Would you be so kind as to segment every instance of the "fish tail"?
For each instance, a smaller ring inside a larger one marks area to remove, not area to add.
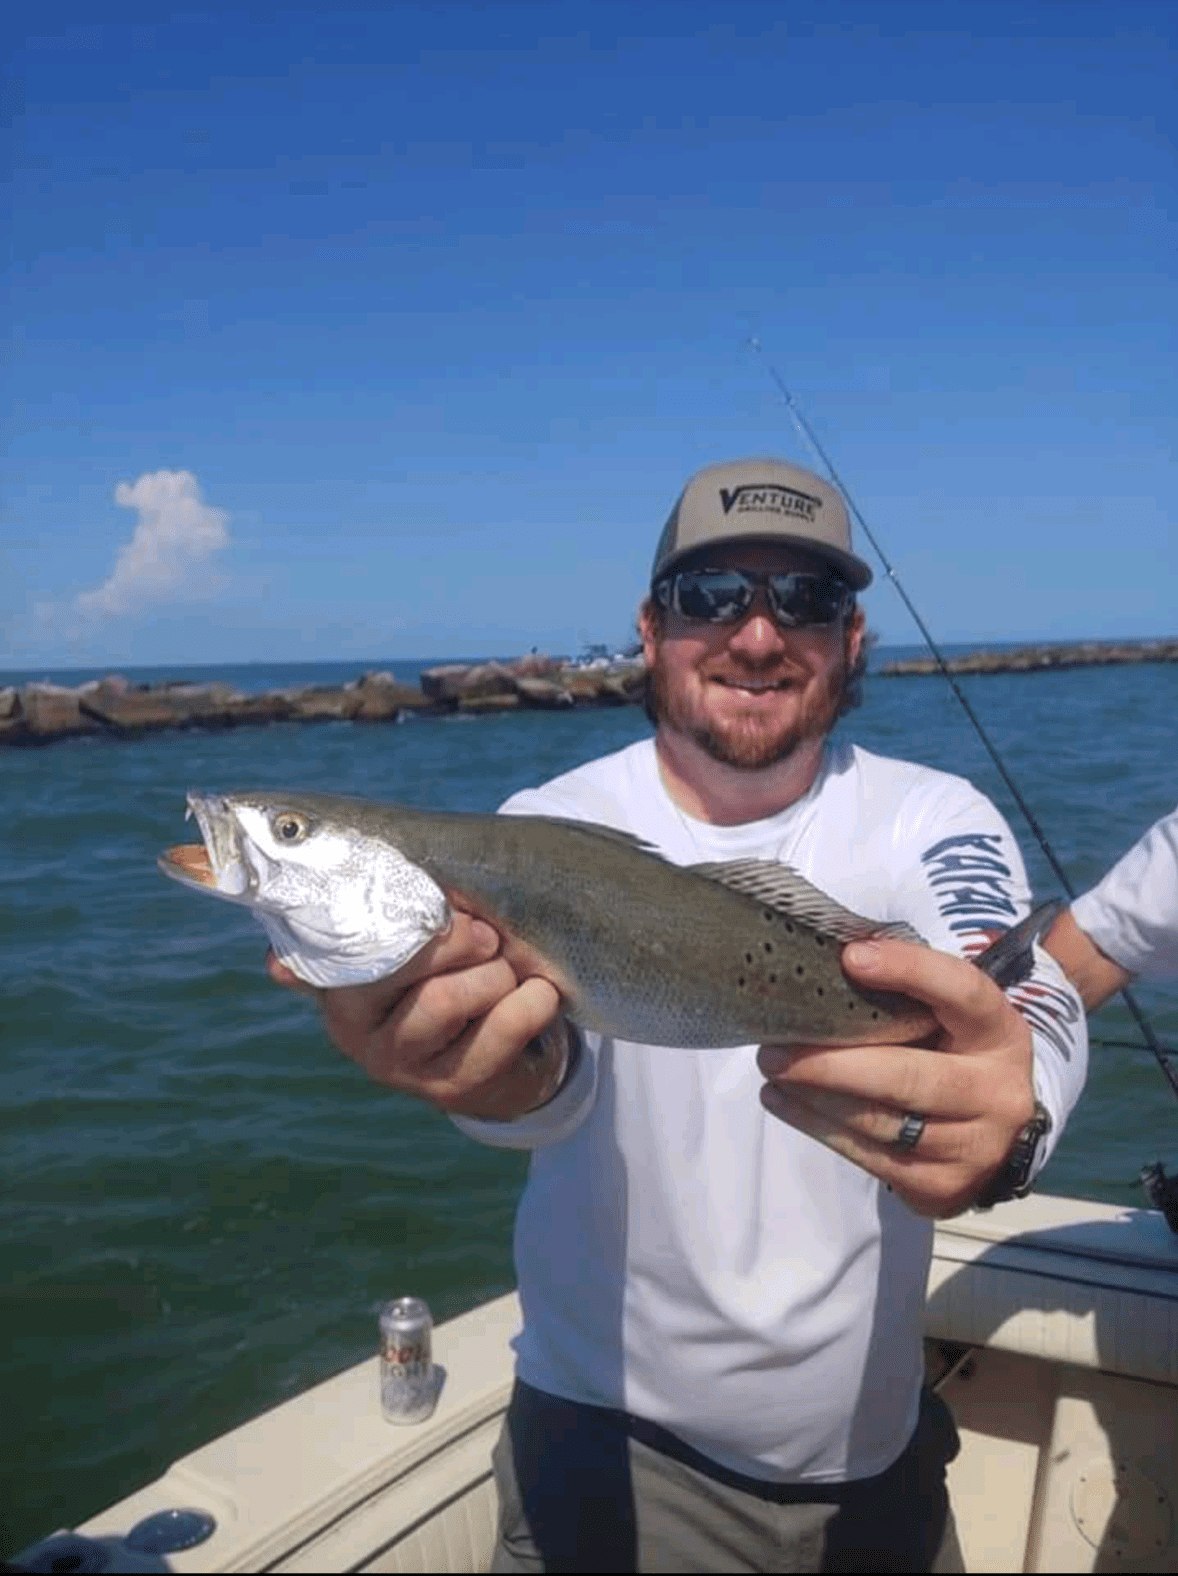
[[[1029,976],[1034,966],[1033,945],[1045,932],[1064,905],[1058,900],[1051,900],[1036,907],[1020,922],[1005,932],[971,961],[1005,990],[1020,983]]]

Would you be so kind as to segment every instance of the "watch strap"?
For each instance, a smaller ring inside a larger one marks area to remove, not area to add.
[[[1030,1191],[1036,1171],[1036,1162],[1045,1139],[1052,1129],[1051,1116],[1041,1102],[1036,1100],[1032,1117],[1018,1132],[1003,1164],[987,1184],[974,1202],[974,1209],[988,1209],[999,1203],[1023,1197]]]

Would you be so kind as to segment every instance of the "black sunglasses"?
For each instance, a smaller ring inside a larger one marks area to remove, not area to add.
[[[775,620],[784,627],[827,625],[836,621],[853,605],[854,593],[848,585],[836,576],[801,572],[775,573],[704,567],[673,572],[655,582],[651,592],[659,605],[693,621],[721,624],[738,622],[749,611],[758,588],[763,588]]]

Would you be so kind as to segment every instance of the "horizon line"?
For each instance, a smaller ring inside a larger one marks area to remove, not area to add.
[[[499,661],[510,662],[532,654],[557,660],[575,661],[578,657],[562,652],[520,651],[511,654],[497,653],[367,657],[265,658],[253,657],[238,661],[205,661],[188,657],[121,663],[115,659],[95,659],[89,662],[58,663],[50,660],[32,664],[9,664],[0,657],[0,678],[7,674],[30,674],[38,668],[58,673],[83,673],[103,669],[109,676],[117,673],[158,670],[164,668],[232,669],[296,667],[356,667],[371,671],[398,664],[418,665]],[[942,648],[966,646],[979,650],[1027,647],[1111,647],[1148,645],[1178,640],[1178,634],[1161,634],[1149,636],[1027,637],[1010,639],[978,638],[942,639],[937,644]],[[909,641],[874,641],[869,649],[874,653],[900,649],[931,650],[926,641],[916,639]]]

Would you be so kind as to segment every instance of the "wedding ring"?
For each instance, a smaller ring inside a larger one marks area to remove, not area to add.
[[[896,1137],[893,1141],[893,1146],[905,1152],[911,1152],[918,1144],[926,1124],[926,1118],[918,1114],[909,1113],[904,1116]]]

